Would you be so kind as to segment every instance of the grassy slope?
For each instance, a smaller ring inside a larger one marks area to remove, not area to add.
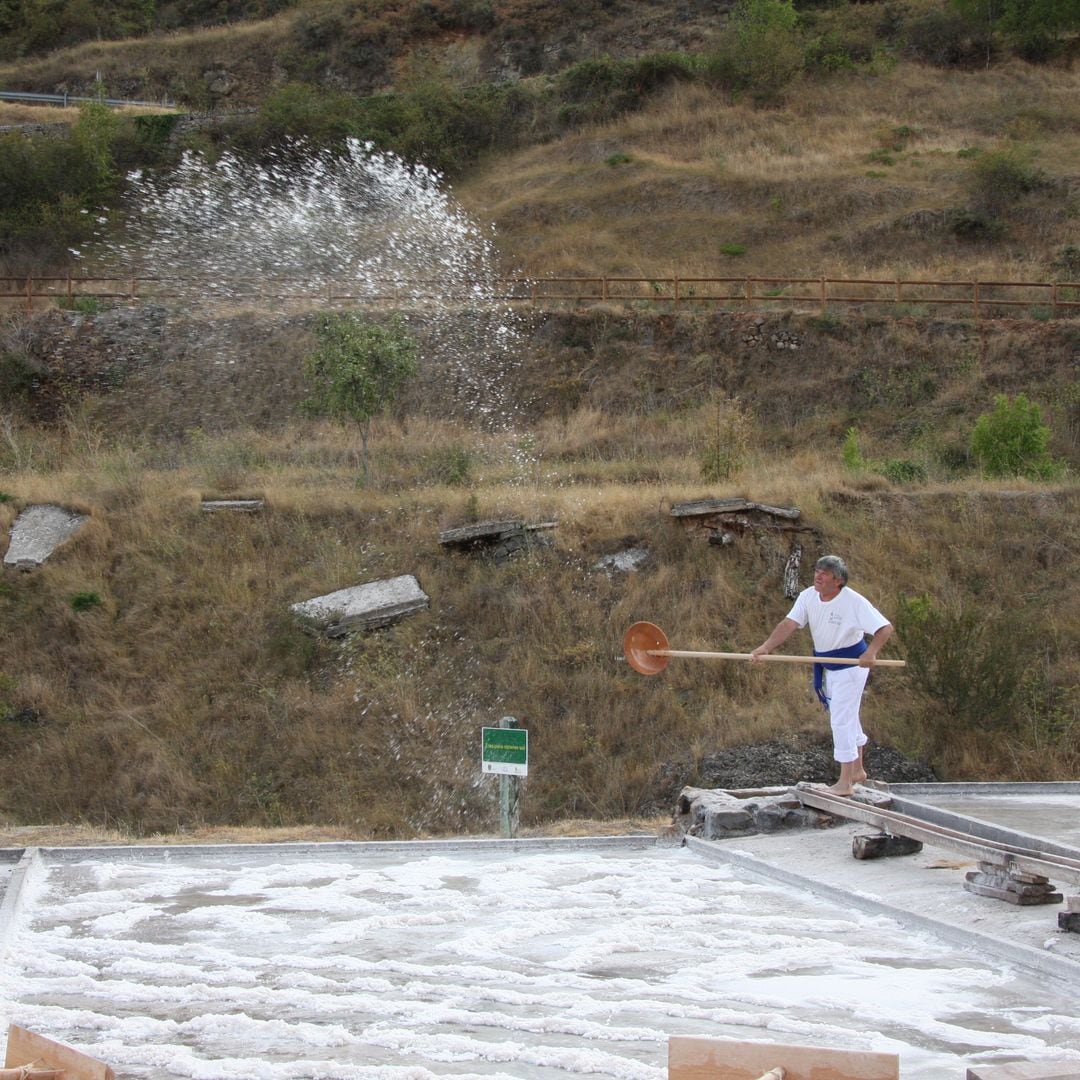
[[[258,365],[281,364],[281,375],[216,387],[211,357],[191,356],[183,373],[143,364],[112,399],[70,404],[67,423],[45,429],[5,417],[0,455],[0,522],[7,527],[23,504],[54,499],[92,512],[91,526],[39,572],[5,575],[0,592],[4,721],[0,722],[0,784],[14,793],[0,808],[12,821],[87,821],[145,830],[187,825],[323,823],[377,837],[491,827],[495,787],[475,772],[476,728],[509,711],[529,723],[535,757],[524,810],[529,820],[661,813],[704,756],[725,745],[822,729],[822,717],[798,673],[688,663],[645,681],[620,661],[618,639],[634,618],[659,621],[682,647],[750,649],[786,608],[778,586],[788,541],[748,536],[723,550],[683,534],[664,512],[676,500],[736,494],[799,507],[814,529],[807,554],[835,548],[849,557],[861,587],[886,607],[923,592],[1035,634],[1024,698],[1011,726],[958,729],[904,679],[879,678],[868,709],[872,732],[953,777],[1076,777],[1080,762],[1077,704],[1076,486],[986,482],[947,467],[996,392],[1026,392],[1041,403],[1054,429],[1054,453],[1078,465],[1074,325],[835,321],[779,314],[767,326],[800,336],[798,355],[746,343],[742,319],[611,310],[544,321],[533,330],[519,390],[535,405],[510,436],[491,436],[430,415],[435,393],[414,400],[411,417],[379,428],[374,483],[361,492],[348,435],[301,422],[266,430],[267,417],[291,415],[303,332],[267,333]],[[1010,65],[987,73],[947,74],[905,65],[886,75],[805,86],[782,108],[763,112],[684,86],[623,121],[491,162],[458,185],[459,197],[479,217],[496,221],[509,262],[533,272],[834,273],[1045,277],[1059,247],[1075,242],[1076,85],[1073,72]],[[965,246],[925,227],[925,212],[964,204],[967,161],[957,150],[1014,141],[1033,147],[1054,183],[1012,209],[1005,244]],[[381,633],[336,644],[309,639],[287,618],[287,604],[346,584],[414,571],[433,600],[431,611]],[[442,552],[437,531],[466,521],[512,515],[559,522],[555,547],[497,568]],[[912,457],[930,470],[926,482],[897,488],[875,472],[848,473],[839,466],[839,441],[855,423],[867,458]],[[200,514],[199,494],[265,494],[267,513],[237,520]],[[719,429],[743,456],[729,480],[703,483],[699,462]],[[653,551],[650,570],[614,579],[593,568],[597,558],[636,542]],[[890,167],[865,158],[901,125],[914,130]],[[448,464],[466,462],[467,485],[446,487]],[[91,590],[101,606],[77,613],[70,598]],[[747,244],[741,260],[717,256],[722,242]],[[175,442],[158,438],[202,424],[204,435]]]
[[[1080,71],[1033,67],[1013,62],[986,71],[952,72],[906,63],[881,76],[806,82],[778,109],[762,110],[698,86],[678,86],[640,114],[493,162],[457,188],[462,201],[478,216],[495,221],[504,248],[525,272],[535,274],[692,274],[865,275],[1032,280],[1061,279],[1052,262],[1062,247],[1079,242]],[[1010,208],[1007,240],[992,244],[959,241],[940,221],[940,212],[971,205],[972,150],[988,151],[1005,147],[1029,149],[1052,183]],[[728,257],[719,250],[725,243],[745,246],[745,255]],[[894,164],[871,160],[873,152],[888,153]],[[608,164],[613,155],[626,155],[628,163]]]

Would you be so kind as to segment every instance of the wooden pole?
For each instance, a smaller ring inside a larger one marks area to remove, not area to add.
[[[774,654],[765,654],[758,657],[759,661],[808,664],[832,664],[854,666],[859,664],[861,658],[841,657],[826,657]],[[646,649],[646,655],[653,656],[739,660],[751,660],[752,654],[662,649]],[[905,667],[907,661],[899,660],[875,660],[874,666]]]
[[[506,839],[513,839],[517,831],[519,820],[519,777],[514,775],[500,774],[500,818],[502,834]],[[504,729],[517,727],[518,723],[516,718],[509,716],[500,717],[499,727]]]

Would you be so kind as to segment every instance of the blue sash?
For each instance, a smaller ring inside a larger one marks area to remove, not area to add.
[[[813,667],[813,683],[815,692],[825,708],[829,708],[829,698],[824,692],[823,688],[824,670],[837,670],[851,665],[815,663]],[[868,647],[864,638],[851,646],[829,651],[822,651],[814,650],[814,655],[820,657],[855,658],[864,654]]]

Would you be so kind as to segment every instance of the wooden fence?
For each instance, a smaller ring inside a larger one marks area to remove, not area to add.
[[[354,283],[281,281],[267,278],[233,279],[219,299],[235,305],[316,306],[412,306],[477,303],[477,299],[547,307],[601,304],[673,308],[707,306],[739,311],[761,311],[778,307],[819,312],[861,310],[897,314],[928,315],[940,310],[958,310],[976,319],[1000,317],[1071,317],[1080,307],[1080,282],[960,281],[873,278],[794,277],[595,277],[507,278],[486,289],[478,282],[378,281],[361,290]],[[0,278],[0,300],[31,310],[46,306],[78,307],[99,302],[166,302],[181,299],[214,300],[214,291],[203,283],[189,279],[139,277],[31,276]]]

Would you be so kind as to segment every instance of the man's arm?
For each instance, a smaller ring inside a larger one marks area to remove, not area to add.
[[[859,657],[859,666],[870,667],[874,666],[878,653],[884,644],[892,634],[894,629],[891,623],[886,623],[873,634],[864,653]]]
[[[769,653],[782,644],[799,628],[799,624],[790,618],[784,618],[776,626],[768,638],[750,654],[750,662],[759,662],[761,656]]]

